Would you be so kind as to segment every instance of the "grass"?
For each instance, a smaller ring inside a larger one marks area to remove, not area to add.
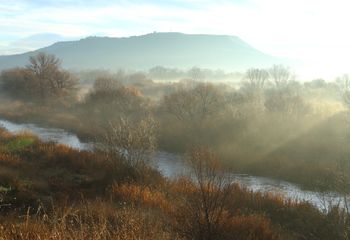
[[[31,137],[27,137],[23,136],[23,137],[19,139],[15,139],[7,144],[6,148],[11,152],[19,151],[33,144],[35,140],[35,139]]]
[[[201,229],[203,219],[197,210],[199,198],[200,189],[187,178],[172,180],[166,179],[153,169],[147,168],[137,170],[130,167],[120,158],[111,159],[102,153],[78,151],[65,146],[42,142],[33,136],[29,138],[27,134],[14,135],[0,129],[0,239],[114,239],[206,239]],[[220,221],[213,223],[217,231],[213,233],[213,239],[263,240],[272,239],[346,239],[343,234],[349,234],[349,216],[342,210],[335,207],[325,214],[308,203],[288,200],[275,193],[256,193],[237,185],[233,185],[227,202],[220,203],[223,211]],[[13,149],[13,142],[19,143]]]

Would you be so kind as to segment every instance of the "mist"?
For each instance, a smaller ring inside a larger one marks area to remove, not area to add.
[[[143,239],[182,240],[348,240],[350,235],[350,77],[347,56],[350,52],[349,37],[346,31],[348,2],[341,0],[329,2],[277,0],[207,1],[53,1],[45,0],[35,1],[17,0],[10,3],[0,1],[0,109],[0,238],[24,240],[68,239],[125,240]]]

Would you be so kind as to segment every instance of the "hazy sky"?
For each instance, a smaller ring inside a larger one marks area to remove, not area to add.
[[[172,31],[188,33],[201,33],[237,35],[255,47],[267,53],[278,56],[300,59],[307,62],[309,71],[318,71],[328,75],[350,71],[350,61],[348,60],[350,52],[350,39],[349,22],[350,0],[334,0],[330,1],[318,0],[203,0],[156,0],[152,1],[136,0],[127,1],[123,0],[29,0],[0,0],[0,54],[9,54],[37,47],[35,44],[26,43],[26,37],[41,33],[52,33],[61,35],[60,40],[76,38],[92,35],[125,36],[138,35],[155,31]]]

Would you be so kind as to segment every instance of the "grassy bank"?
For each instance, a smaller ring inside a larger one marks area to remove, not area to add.
[[[97,152],[79,152],[65,146],[42,142],[30,134],[13,135],[0,129],[0,185],[1,201],[0,239],[205,239],[209,236],[214,239],[347,239],[349,216],[341,210],[335,207],[327,212],[323,213],[307,203],[289,201],[275,193],[254,193],[235,185],[223,188],[212,187],[208,189],[202,189],[185,177],[175,180],[165,179],[156,171],[147,167],[141,169],[130,167],[123,158],[114,156],[113,158]],[[208,200],[221,199],[218,205],[208,208],[212,217],[206,218],[202,200],[203,192]],[[214,156],[205,151],[197,153],[198,160],[205,162]],[[210,225],[210,231],[206,228]]]

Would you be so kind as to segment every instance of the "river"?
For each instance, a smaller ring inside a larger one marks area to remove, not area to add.
[[[320,209],[323,210],[327,209],[326,203],[332,201],[333,205],[337,202],[341,202],[342,197],[335,193],[322,194],[318,192],[303,190],[298,186],[289,182],[263,177],[255,176],[244,174],[231,174],[230,179],[253,191],[267,192],[271,192],[282,195],[287,198],[300,201],[308,201]],[[82,150],[92,150],[92,144],[81,142],[77,136],[64,130],[55,128],[43,128],[33,124],[19,124],[4,120],[0,120],[0,126],[13,133],[19,133],[25,131],[29,131],[38,136],[42,140],[47,142],[50,141],[67,145],[75,149]],[[181,175],[185,174],[188,170],[180,155],[158,151],[154,157],[154,165],[164,176],[172,178]]]

